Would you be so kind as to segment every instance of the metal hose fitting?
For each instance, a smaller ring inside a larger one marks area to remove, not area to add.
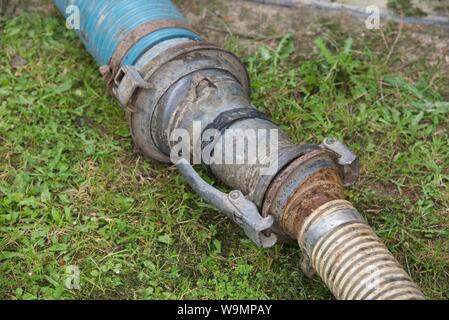
[[[305,221],[298,236],[298,242],[306,257],[303,265],[306,269],[308,264],[318,274],[331,290],[337,299],[352,300],[421,300],[425,297],[389,251],[382,243],[353,206],[345,200],[336,200],[325,204],[314,211]]]
[[[338,299],[423,299],[421,292],[349,202],[344,201],[344,188],[357,180],[359,169],[358,159],[343,143],[333,138],[328,138],[321,145],[309,144],[296,145],[270,119],[251,104],[249,75],[243,63],[231,53],[203,41],[191,28],[183,16],[169,0],[120,0],[110,1],[54,0],[60,11],[68,15],[68,7],[77,6],[80,16],[79,35],[98,62],[103,65],[100,70],[109,90],[117,99],[126,112],[134,142],[146,157],[162,163],[175,163],[191,188],[240,226],[247,236],[260,247],[268,248],[280,241],[298,241],[304,254],[303,269],[307,274],[318,273]],[[234,190],[226,194],[204,181],[192,166],[191,158],[194,164],[200,164],[213,176]],[[188,150],[179,158],[177,147]],[[212,141],[206,134],[213,130]],[[226,137],[228,132],[234,132],[234,136]],[[237,147],[229,152],[227,146]]]

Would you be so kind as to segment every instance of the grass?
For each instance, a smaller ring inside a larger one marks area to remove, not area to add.
[[[300,253],[295,245],[285,245],[266,250],[256,248],[235,225],[193,194],[173,168],[158,166],[145,159],[134,149],[123,113],[115,100],[107,94],[96,65],[72,32],[65,29],[61,20],[54,17],[23,15],[4,23],[0,40],[0,299],[179,299],[183,298],[280,299],[331,299],[332,295],[318,278],[308,279],[299,270]],[[255,105],[272,116],[296,142],[319,142],[324,136],[334,135],[345,140],[361,157],[363,168],[361,181],[348,191],[348,195],[388,246],[430,298],[449,299],[449,170],[449,112],[447,76],[423,59],[411,68],[399,71],[394,67],[401,58],[383,51],[371,51],[383,40],[377,35],[368,44],[335,32],[328,41],[318,37],[314,42],[315,50],[298,59],[293,37],[288,35],[272,46],[264,46],[248,55],[237,38],[229,37],[226,47],[244,56],[253,80],[253,98]],[[64,283],[70,266],[78,266],[81,276],[81,290],[67,290]],[[28,63],[22,66],[12,66],[11,62],[18,55]]]
[[[388,8],[389,8],[400,14],[402,14],[406,16],[425,16],[428,14],[420,8],[414,6],[414,5],[411,0],[388,0],[387,4]]]

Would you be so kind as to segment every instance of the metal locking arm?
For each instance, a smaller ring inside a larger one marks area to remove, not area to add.
[[[334,153],[338,158],[337,162],[342,169],[343,177],[343,185],[346,187],[351,185],[355,183],[359,177],[360,169],[360,163],[358,158],[345,144],[333,137],[327,137],[321,145],[322,148],[330,151]]]
[[[179,170],[187,182],[196,193],[238,224],[244,231],[247,236],[260,247],[267,248],[274,246],[278,240],[274,233],[268,233],[274,222],[273,216],[262,217],[258,210],[256,205],[245,197],[240,191],[236,190],[232,191],[228,194],[222,192],[210,185],[202,179],[187,160],[181,158],[176,165]]]

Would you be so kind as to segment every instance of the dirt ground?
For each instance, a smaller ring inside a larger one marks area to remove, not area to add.
[[[227,1],[211,0],[175,0],[187,17],[193,24],[209,41],[222,44],[226,36],[232,34],[240,37],[249,49],[256,47],[262,42],[275,40],[289,32],[294,32],[300,50],[310,49],[312,45],[312,39],[326,30],[335,28],[337,32],[345,33],[357,38],[363,38],[373,32],[384,32],[387,21],[380,21],[383,25],[380,30],[368,30],[365,26],[365,18],[356,17],[347,13],[325,10],[301,4],[298,8],[287,8],[280,6],[264,4],[238,0]],[[421,56],[426,56],[430,61],[445,60],[449,63],[449,39],[448,30],[436,27],[415,25],[405,25],[402,29],[395,48],[404,54],[404,64],[406,65]],[[26,10],[30,10],[54,14],[54,8],[51,0],[0,0],[0,7],[6,16],[17,15]],[[432,0],[432,4],[425,1],[413,1],[419,6],[436,8],[438,4],[445,4],[444,0]],[[363,7],[365,0],[341,0],[336,2]],[[387,0],[379,0],[374,2],[382,8],[387,4]],[[428,10],[433,14],[439,14],[442,12]],[[385,33],[382,37],[396,36]],[[308,1],[299,1],[300,4]]]
[[[17,15],[24,11],[33,11],[48,12],[52,12],[53,7],[50,0],[0,0],[0,12],[7,16],[13,15]]]
[[[409,7],[417,9],[425,15],[444,16],[449,16],[449,2],[446,0],[335,0],[330,2],[345,4],[363,9],[370,5],[375,5],[382,9],[392,9],[398,6],[394,4],[402,3],[403,6],[408,5]],[[296,1],[305,1],[303,0],[293,0]]]
[[[312,51],[313,39],[319,35],[324,37],[329,31],[346,35],[362,41],[368,40],[372,33],[381,33],[386,40],[395,40],[395,51],[403,57],[402,66],[406,66],[423,57],[435,63],[444,62],[445,67],[449,66],[449,30],[437,27],[416,25],[403,25],[381,21],[381,30],[368,30],[365,26],[365,18],[356,17],[346,13],[322,10],[308,6],[301,6],[295,9],[272,5],[251,3],[237,0],[229,1],[201,0],[178,0],[177,2],[193,25],[210,41],[222,44],[226,36],[230,34],[238,36],[245,45],[250,50],[258,46],[262,43],[278,39],[288,32],[292,32],[295,36],[300,55]]]

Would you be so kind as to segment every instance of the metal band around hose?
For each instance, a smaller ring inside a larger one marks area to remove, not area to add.
[[[264,120],[272,122],[271,118],[267,115],[253,108],[236,108],[221,113],[215,118],[213,122],[208,124],[204,129],[201,135],[202,139],[201,149],[202,151],[211,144],[215,145],[218,141],[219,136],[213,136],[211,140],[207,141],[203,139],[205,133],[209,130],[215,130],[216,133],[220,133],[220,136],[230,127],[235,123],[242,120],[258,118]],[[210,159],[206,159],[205,162],[203,157],[203,166],[211,175],[212,173],[209,163],[210,163]]]
[[[146,36],[154,32],[162,29],[173,28],[181,28],[192,31],[190,24],[185,21],[176,19],[158,19],[160,20],[151,21],[147,23],[141,25],[128,34],[120,43],[118,47],[115,51],[112,57],[110,62],[110,66],[112,73],[112,79],[113,79],[118,70],[121,63],[126,54],[131,48],[134,44]]]
[[[329,232],[338,227],[342,225],[347,224],[351,222],[365,222],[362,216],[353,208],[344,208],[329,212],[325,217],[323,217],[318,221],[310,226],[303,237],[304,241],[304,247],[306,251],[311,253],[320,239]]]

